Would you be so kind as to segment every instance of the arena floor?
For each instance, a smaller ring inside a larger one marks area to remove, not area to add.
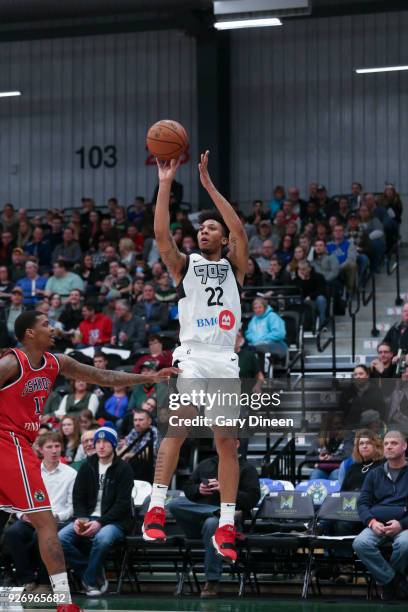
[[[368,609],[372,612],[383,612],[385,604],[379,602],[361,600],[355,601],[350,600],[336,601],[325,598],[318,600],[303,602],[298,600],[278,600],[274,598],[268,598],[256,597],[239,600],[235,598],[220,598],[210,601],[202,601],[198,598],[182,599],[163,597],[123,597],[111,597],[101,600],[84,600],[76,599],[76,602],[84,607],[85,612],[95,612],[101,610],[110,610],[118,612],[140,611],[161,612],[268,612],[272,609],[276,612],[357,612],[363,608]],[[405,602],[393,602],[390,604],[394,610],[408,610]]]

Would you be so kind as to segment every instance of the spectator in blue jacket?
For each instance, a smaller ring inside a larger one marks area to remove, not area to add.
[[[34,261],[30,260],[26,262],[25,267],[26,276],[17,281],[16,286],[19,286],[23,290],[24,300],[24,306],[35,309],[36,304],[44,299],[45,287],[48,279],[38,274],[39,265]]]
[[[52,245],[45,235],[42,227],[38,226],[34,228],[31,241],[26,244],[24,248],[25,253],[29,256],[36,257],[41,271],[49,271],[51,267]]]
[[[407,504],[408,482],[408,465],[405,455],[407,447],[406,439],[400,431],[389,431],[384,438],[384,452],[385,464],[369,472],[364,481],[358,503],[358,509],[359,515],[366,528],[358,535],[353,544],[355,552],[382,588],[382,599],[387,600],[401,597],[408,598],[408,584],[406,576],[406,572],[408,565],[408,513]],[[392,541],[392,553],[389,561],[384,558],[380,550],[380,546],[387,541]]]
[[[252,308],[254,314],[248,326],[245,336],[249,344],[257,351],[263,353],[271,353],[279,357],[285,357],[288,349],[285,342],[286,334],[285,322],[279,315],[274,312],[265,299],[261,298],[257,298],[253,301]]]

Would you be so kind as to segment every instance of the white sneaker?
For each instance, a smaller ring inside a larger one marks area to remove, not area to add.
[[[98,597],[102,595],[102,591],[98,587],[88,586],[86,590],[86,596],[91,597]]]
[[[106,573],[104,568],[102,568],[102,574],[103,582],[101,586],[99,587],[101,592],[101,594],[103,594],[108,590],[109,586],[109,581],[107,580]]]

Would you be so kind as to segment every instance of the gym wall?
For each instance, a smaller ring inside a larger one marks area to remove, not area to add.
[[[0,202],[12,201],[13,205],[39,208],[79,206],[81,196],[93,196],[100,205],[112,195],[125,204],[131,203],[136,195],[143,195],[150,199],[157,181],[155,166],[146,166],[145,134],[150,124],[161,118],[178,118],[189,130],[193,147],[196,140],[196,106],[195,41],[181,32],[171,31],[5,43],[0,43],[0,90],[21,90],[24,94],[19,98],[0,99]],[[180,169],[180,180],[184,183],[186,201],[197,201],[197,168],[190,163]],[[192,150],[195,159],[198,153]]]
[[[232,197],[244,202],[256,198],[271,198],[274,184],[299,185],[304,195],[309,181],[317,181],[326,185],[331,194],[349,191],[352,180],[360,181],[367,190],[383,191],[385,181],[393,181],[401,193],[408,193],[408,174],[406,170],[408,155],[408,72],[358,76],[353,73],[353,68],[408,63],[408,12],[347,17],[286,21],[282,27],[233,32],[231,57],[232,101]]]

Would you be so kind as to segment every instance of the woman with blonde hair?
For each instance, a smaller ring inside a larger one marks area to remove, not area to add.
[[[353,452],[351,457],[353,462],[348,468],[341,486],[341,491],[360,491],[365,478],[368,472],[372,469],[380,465],[383,461],[383,441],[379,435],[370,429],[361,429],[356,432],[354,440]]]
[[[293,257],[287,266],[287,270],[291,276],[292,280],[296,277],[296,273],[298,268],[299,262],[306,259],[306,255],[305,250],[301,245],[297,245],[294,250]]]

